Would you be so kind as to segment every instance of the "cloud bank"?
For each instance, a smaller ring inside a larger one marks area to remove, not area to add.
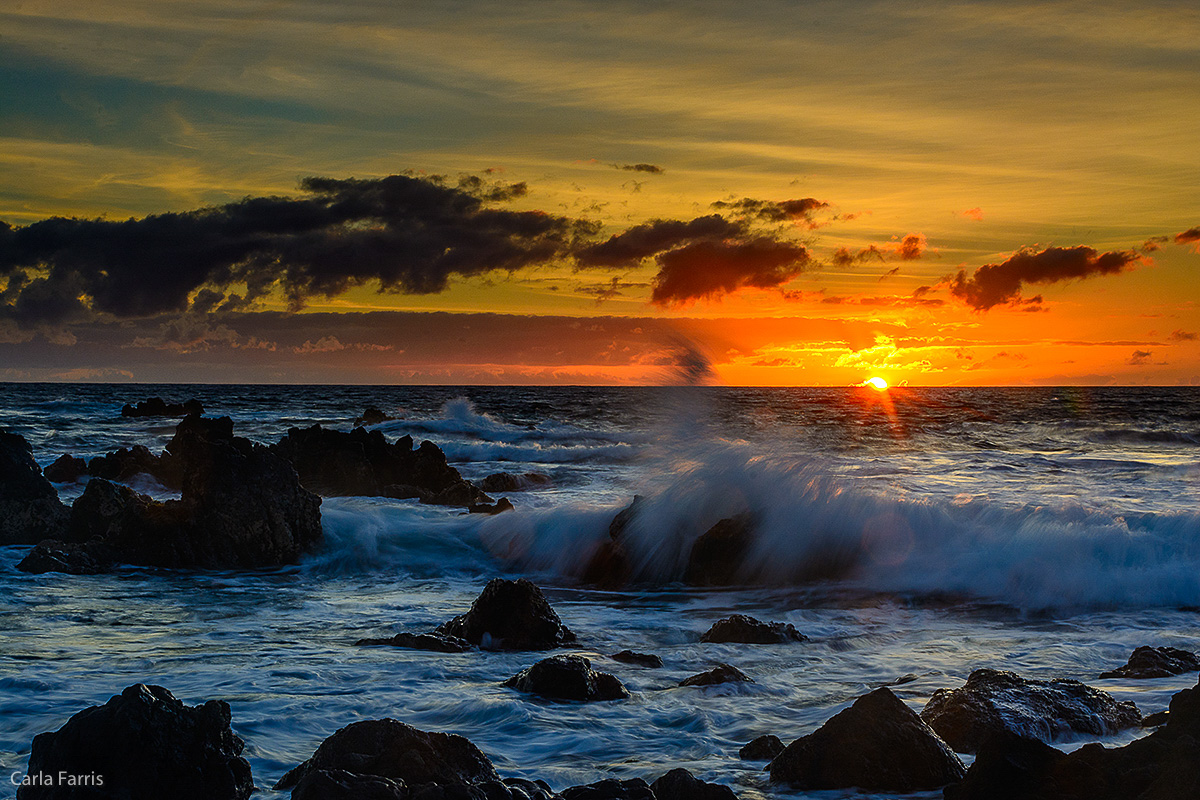
[[[978,311],[986,311],[1001,304],[1017,304],[1022,302],[1021,289],[1025,284],[1045,284],[1121,273],[1143,260],[1143,256],[1135,251],[1116,251],[1101,253],[1086,245],[1066,248],[1052,247],[1039,251],[1028,249],[1019,250],[1002,263],[985,265],[977,269],[969,277],[964,269],[947,279],[951,295]]]

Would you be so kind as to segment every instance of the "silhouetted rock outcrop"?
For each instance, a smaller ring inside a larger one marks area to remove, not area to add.
[[[160,397],[153,397],[139,402],[135,405],[125,404],[121,411],[121,415],[127,417],[181,417],[191,415],[201,416],[204,412],[204,407],[199,401],[193,398],[183,403],[167,403]]]
[[[500,498],[495,504],[479,503],[471,504],[468,508],[468,512],[472,514],[478,514],[493,515],[507,511],[513,511],[514,507],[511,501],[507,498]]]
[[[738,750],[739,758],[743,760],[762,761],[771,761],[784,750],[785,746],[777,736],[767,734],[756,738]]]
[[[381,424],[382,422],[391,421],[397,419],[376,407],[370,406],[365,409],[362,415],[356,418],[354,422],[356,426],[361,425],[365,425],[369,426]]]
[[[473,645],[465,640],[460,638],[432,633],[399,633],[392,637],[386,638],[364,638],[355,642],[355,646],[389,646],[435,652],[452,653],[463,652],[473,649]]]
[[[639,653],[627,649],[611,655],[611,658],[617,661],[636,665],[648,668],[658,668],[663,666],[663,662],[662,658],[654,654]]]
[[[701,642],[722,643],[746,643],[765,644],[806,641],[806,637],[798,631],[789,623],[763,622],[746,615],[736,614],[714,623],[708,631],[701,636]]]
[[[632,565],[624,540],[626,530],[634,518],[641,510],[645,501],[643,496],[635,495],[631,503],[615,515],[609,526],[609,538],[596,546],[585,567],[581,579],[584,583],[607,588],[618,588],[625,585],[631,579]]]
[[[479,481],[479,487],[485,492],[518,492],[547,487],[551,485],[552,481],[550,477],[541,473],[527,472],[519,475],[501,472],[491,474]]]
[[[428,440],[415,449],[410,435],[389,444],[382,431],[357,428],[349,432],[324,429],[318,424],[305,429],[293,428],[270,450],[293,465],[307,489],[326,496],[386,496],[402,498],[415,497],[426,503],[467,507],[475,503],[493,502],[483,491],[463,479],[456,469],[448,464],[444,453]]]
[[[1135,649],[1124,666],[1101,674],[1099,678],[1151,679],[1171,676],[1200,670],[1200,658],[1193,652],[1171,647],[1162,647],[1156,648],[1144,646]]]
[[[729,585],[735,583],[740,569],[752,542],[753,524],[751,516],[747,513],[719,521],[694,542],[685,572],[684,581],[690,585],[708,586]]]
[[[116,560],[116,552],[102,541],[89,542],[84,544],[62,542],[57,540],[46,540],[36,545],[17,565],[18,570],[33,574],[41,574],[53,572],[77,575],[90,575],[104,573],[111,569]]]
[[[629,698],[630,694],[619,680],[613,675],[593,670],[589,659],[578,655],[561,655],[544,659],[505,681],[503,685],[527,693],[555,700],[604,701]]]
[[[971,673],[963,687],[956,689],[941,689],[935,692],[921,713],[921,717],[957,752],[972,753],[992,734],[1007,732],[1048,742],[1078,734],[1109,735],[1140,724],[1141,714],[1133,703],[1117,701],[1110,695],[1073,680],[1038,681],[1025,679],[1011,672],[980,668]]]
[[[182,465],[172,453],[166,452],[156,455],[143,445],[136,445],[131,448],[122,448],[104,455],[95,457],[88,462],[87,468],[90,475],[112,481],[125,482],[139,474],[149,475],[168,488],[178,490],[183,483]]]
[[[907,792],[932,789],[963,779],[965,768],[953,751],[906,705],[888,689],[880,688],[862,697],[830,719],[814,732],[791,743],[768,766],[771,779],[807,789],[837,789],[855,787],[868,790]]]
[[[468,611],[439,626],[436,633],[460,638],[488,649],[521,650],[539,650],[550,649],[575,642],[576,637],[562,622],[537,586],[525,579],[509,580],[497,578],[490,581]]]
[[[102,706],[91,707],[73,716],[56,732],[39,734],[33,740],[27,775],[49,777],[51,786],[22,786],[17,792],[18,800],[65,800],[77,798],[122,798],[126,800],[244,800],[253,792],[250,764],[242,757],[243,743],[232,731],[229,705],[212,699],[201,706],[188,707],[162,687],[140,684],[129,687]],[[69,786],[63,776],[98,776],[103,786]]]
[[[721,663],[712,669],[689,677],[680,682],[679,686],[706,686],[724,683],[735,683],[739,682],[754,683],[753,679],[732,665]]]
[[[60,501],[56,491],[33,459],[31,447],[23,437],[0,429],[0,545],[34,544],[46,539],[59,538],[68,516],[67,508]]]
[[[66,483],[73,482],[88,474],[88,465],[85,460],[65,453],[43,470],[44,477],[55,483]]]
[[[650,787],[656,800],[737,800],[735,793],[728,787],[720,784],[708,783],[695,777],[686,769],[678,768],[670,771],[651,783]]]
[[[643,780],[639,778],[624,780],[608,779],[590,784],[564,789],[561,793],[562,800],[656,800],[655,796],[649,785]]]

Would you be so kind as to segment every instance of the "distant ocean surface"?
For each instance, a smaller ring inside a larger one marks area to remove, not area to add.
[[[313,422],[346,431],[368,405],[398,417],[375,427],[389,436],[432,440],[469,480],[499,471],[550,475],[551,487],[508,495],[517,511],[489,517],[387,498],[326,498],[322,505],[325,544],[296,567],[257,573],[197,573],[128,568],[105,576],[27,575],[14,569],[27,547],[0,548],[0,794],[6,797],[8,772],[24,769],[31,739],[135,682],[160,683],[191,705],[214,697],[228,701],[264,798],[272,784],[335,730],[355,720],[386,717],[467,736],[493,759],[502,775],[545,779],[556,789],[612,776],[653,778],[679,765],[748,797],[842,797],[785,791],[768,783],[760,762],[741,762],[737,748],[765,732],[791,742],[873,687],[910,675],[895,691],[917,711],[937,688],[958,686],[977,667],[1012,669],[1030,678],[1075,677],[1155,712],[1196,675],[1148,681],[1098,680],[1142,644],[1200,650],[1200,394],[1194,388],[842,389],[225,386],[0,384],[0,424],[28,439],[43,467],[64,453],[90,457],[139,443],[161,451],[177,420],[120,417],[121,404],[151,397],[201,400],[208,416],[232,416],[237,434],[266,444]],[[466,609],[489,578],[524,575],[541,585],[596,667],[617,674],[635,694],[632,701],[578,705],[534,701],[498,684],[541,656],[529,653],[444,654],[351,646],[359,638],[427,629]],[[759,534],[740,588],[701,590],[680,583],[691,543],[718,520],[746,511],[759,521]],[[628,540],[643,584],[620,592],[582,588],[577,579],[612,518],[636,493],[647,499]],[[812,641],[772,646],[701,644],[698,637],[714,620],[735,612],[792,623]],[[720,661],[732,662],[758,682],[701,689],[671,687]],[[662,655],[666,668],[646,671],[608,658],[623,648]],[[148,481],[135,488],[164,498],[171,493]],[[57,488],[66,503],[83,490],[71,483]]]

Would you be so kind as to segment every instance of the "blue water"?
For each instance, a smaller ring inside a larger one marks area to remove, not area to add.
[[[229,414],[241,436],[273,442],[290,426],[317,423],[346,430],[368,404],[399,417],[378,427],[388,435],[432,439],[470,479],[498,471],[547,473],[552,487],[509,495],[518,511],[483,520],[449,509],[378,498],[327,498],[322,505],[325,544],[297,566],[264,573],[185,573],[130,569],[103,576],[26,575],[14,570],[26,547],[0,549],[0,769],[23,770],[32,738],[136,681],[163,684],[188,703],[225,699],[263,792],[334,730],[355,720],[388,716],[469,737],[508,775],[543,778],[557,789],[611,775],[651,779],[677,765],[734,787],[741,797],[792,797],[766,781],[760,763],[738,761],[737,747],[765,732],[789,741],[810,731],[867,689],[912,674],[895,692],[918,710],[937,688],[957,685],[977,666],[1014,669],[1029,677],[1077,677],[1153,713],[1196,676],[1134,682],[1094,679],[1144,643],[1200,649],[1200,401],[1190,389],[854,389],[94,386],[6,385],[0,387],[3,425],[27,437],[43,466],[65,451],[86,457],[140,443],[159,450],[174,430],[171,421],[120,418],[120,405],[150,396],[199,397],[211,415]],[[489,577],[524,575],[540,583],[597,667],[617,674],[635,694],[631,701],[584,705],[543,703],[498,685],[539,655],[479,652],[453,655],[350,646],[358,638],[427,628],[465,610]],[[747,510],[757,514],[761,534],[739,589],[696,590],[678,584],[692,540],[719,519]],[[581,589],[577,580],[589,545],[606,537],[609,520],[636,492],[648,499],[628,538],[644,584],[619,593]],[[699,635],[717,618],[736,611],[794,624],[812,640],[792,646],[701,645]],[[731,661],[757,684],[681,690],[674,683],[719,661]],[[612,661],[608,655],[624,648],[659,653],[668,666],[647,671]],[[138,487],[166,497],[168,491],[143,480]],[[83,487],[61,485],[67,502]]]

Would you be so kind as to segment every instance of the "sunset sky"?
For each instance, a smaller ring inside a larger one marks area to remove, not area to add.
[[[652,383],[662,380],[683,348],[705,353],[719,383],[738,385],[852,385],[878,374],[894,385],[1197,384],[1200,374],[1200,8],[1194,1],[1151,3],[592,2],[129,0],[0,0],[0,379],[367,383]]]

